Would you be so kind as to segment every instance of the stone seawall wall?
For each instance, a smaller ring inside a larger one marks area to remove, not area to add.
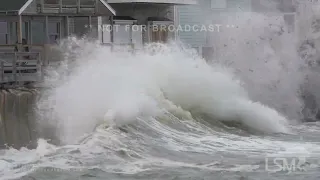
[[[36,89],[8,89],[6,90],[0,90],[0,145],[0,149],[9,146],[14,148],[27,147],[34,147],[37,138],[36,123],[36,116],[34,111],[36,100],[39,94]]]

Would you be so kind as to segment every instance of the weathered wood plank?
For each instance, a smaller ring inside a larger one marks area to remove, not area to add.
[[[42,64],[40,58],[40,53],[38,52],[3,52],[5,53],[0,53],[0,59],[1,63],[0,70],[2,77],[1,75],[0,83],[2,84],[7,83],[28,82],[34,82],[41,81],[42,74],[41,68]],[[28,59],[20,59],[24,57],[27,57]]]
[[[0,109],[2,125],[0,127],[0,148],[5,148],[6,144],[11,147],[17,148],[26,147],[33,148],[36,142],[38,135],[36,131],[37,127],[36,121],[36,117],[34,109],[38,93],[36,90],[22,89],[10,89],[0,91]]]
[[[5,148],[6,140],[6,129],[5,108],[5,95],[3,91],[5,90],[1,90],[0,93],[1,93],[0,96],[0,115],[1,119],[0,126],[0,148]]]

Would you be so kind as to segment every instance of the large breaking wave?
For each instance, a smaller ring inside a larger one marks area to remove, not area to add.
[[[40,107],[49,107],[53,119],[49,120],[58,128],[60,139],[65,142],[69,142],[80,136],[93,130],[98,124],[105,123],[109,125],[121,126],[133,122],[138,118],[147,119],[151,117],[160,118],[168,113],[181,117],[181,120],[193,120],[203,116],[210,117],[205,120],[210,123],[222,122],[239,124],[254,131],[270,133],[287,133],[287,119],[275,110],[260,103],[250,100],[240,81],[227,69],[218,65],[209,65],[192,50],[173,43],[168,45],[160,44],[151,44],[133,53],[127,50],[111,51],[109,47],[101,46],[95,43],[71,38],[61,45],[74,55],[72,59],[69,55],[59,68],[60,72],[50,77],[50,84],[54,86],[40,103]]]
[[[57,132],[66,142],[86,132],[90,132],[98,125],[102,123],[119,126],[132,123],[138,118],[146,119],[150,117],[159,118],[166,116],[168,112],[187,120],[204,119],[212,124],[221,123],[234,125],[238,124],[251,130],[270,133],[281,132],[288,133],[288,119],[298,121],[317,114],[317,106],[312,103],[316,97],[309,98],[308,93],[317,97],[317,89],[314,85],[319,73],[309,66],[317,61],[318,56],[315,52],[317,44],[316,30],[317,24],[317,7],[312,6],[312,12],[307,10],[311,6],[307,3],[300,3],[297,7],[297,12],[295,16],[296,24],[293,31],[288,26],[282,13],[233,13],[227,12],[213,15],[213,20],[236,25],[235,29],[223,29],[217,33],[212,35],[210,40],[214,42],[214,59],[207,63],[193,50],[176,43],[166,44],[150,44],[133,53],[129,50],[124,48],[111,52],[109,47],[102,46],[98,43],[83,39],[71,38],[65,40],[59,45],[58,50],[63,53],[62,62],[48,71],[49,75],[46,80],[46,86],[53,87],[43,92],[43,97],[38,104],[42,120],[54,127],[58,128]]]

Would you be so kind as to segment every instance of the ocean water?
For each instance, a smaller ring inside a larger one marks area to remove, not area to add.
[[[70,38],[62,41],[59,47],[63,53],[62,62],[47,70],[48,75],[45,80],[45,85],[50,88],[43,91],[36,108],[40,125],[50,127],[54,142],[45,138],[39,139],[36,149],[9,149],[0,150],[0,179],[33,180],[73,180],[138,179],[177,180],[181,179],[198,180],[252,180],[284,180],[319,179],[320,136],[320,123],[316,121],[316,107],[308,107],[309,100],[304,98],[306,92],[313,95],[314,101],[318,102],[317,80],[318,72],[316,64],[318,58],[316,32],[311,30],[317,17],[316,11],[300,11],[298,25],[302,23],[299,33],[305,36],[289,32],[281,18],[264,14],[238,14],[233,21],[239,26],[237,30],[221,31],[219,37],[213,34],[212,38],[218,42],[215,57],[208,61],[204,60],[192,49],[178,42],[148,44],[142,49],[134,52],[122,47],[112,52],[109,47],[84,39]]]

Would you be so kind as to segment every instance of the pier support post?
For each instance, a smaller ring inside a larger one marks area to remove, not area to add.
[[[21,51],[22,47],[22,16],[20,15],[18,16],[17,31],[17,44],[18,42],[17,46],[17,50],[20,51]]]

